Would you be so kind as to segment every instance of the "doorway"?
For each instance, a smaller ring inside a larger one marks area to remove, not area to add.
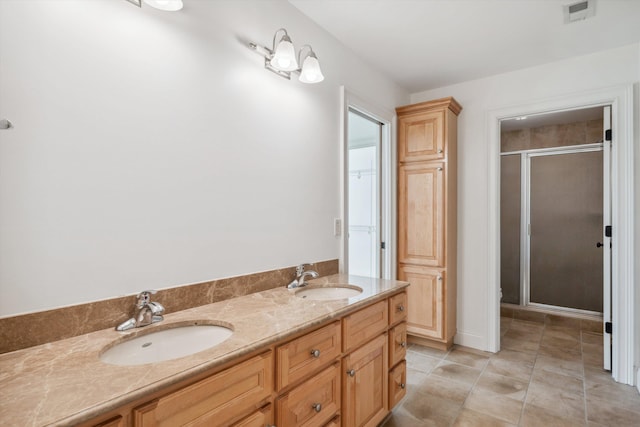
[[[380,198],[381,190],[381,153],[382,131],[383,124],[371,117],[354,109],[350,108],[348,114],[348,141],[347,148],[348,178],[348,223],[347,233],[348,245],[348,274],[370,277],[382,277],[380,264],[382,245],[380,230],[381,220]]]
[[[341,239],[340,252],[340,272],[349,274],[388,279],[394,278],[396,273],[395,267],[396,261],[395,251],[386,249],[396,247],[396,230],[394,225],[396,213],[396,175],[395,164],[392,160],[396,149],[393,136],[394,111],[383,108],[341,87],[341,124],[342,129],[341,148],[341,217],[336,219],[334,225],[334,234]]]
[[[503,120],[524,116],[592,107],[610,105],[612,129],[610,159],[611,193],[611,237],[607,239],[611,250],[611,294],[610,305],[605,300],[604,307],[611,306],[611,334],[604,334],[611,337],[611,374],[614,380],[631,385],[635,383],[636,371],[634,367],[635,349],[639,343],[636,331],[636,309],[637,301],[634,290],[635,259],[634,230],[635,209],[633,196],[634,170],[634,141],[633,134],[634,112],[634,85],[620,85],[613,87],[595,89],[523,104],[489,110],[487,116],[489,163],[488,172],[489,186],[488,199],[489,221],[487,233],[488,266],[487,277],[489,290],[486,301],[487,309],[487,351],[496,352],[500,350],[500,160],[500,125]],[[640,369],[637,376],[640,383]]]

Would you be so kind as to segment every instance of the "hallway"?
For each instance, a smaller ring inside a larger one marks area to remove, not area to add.
[[[602,369],[602,334],[584,330],[569,321],[564,323],[541,323],[501,317],[501,352],[492,354],[454,345],[448,353],[411,344],[407,353],[407,372],[408,394],[383,426],[386,427],[457,426],[588,426],[640,426],[640,396],[635,388],[615,383],[607,372]]]

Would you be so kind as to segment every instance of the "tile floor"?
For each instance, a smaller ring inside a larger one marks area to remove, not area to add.
[[[607,372],[602,369],[602,335],[577,328],[539,323],[504,317],[501,320],[502,350],[495,355],[455,345],[448,353],[411,344],[407,353],[407,374],[408,394],[382,426],[387,427],[452,426],[587,426],[640,426],[640,395],[635,388],[615,383]]]

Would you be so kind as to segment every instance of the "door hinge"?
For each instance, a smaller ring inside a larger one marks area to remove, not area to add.
[[[612,332],[612,323],[610,322],[605,322],[605,333],[611,334]]]
[[[611,141],[612,139],[612,131],[613,130],[609,129],[605,131],[605,140],[607,141]]]
[[[385,242],[381,242],[381,249],[384,249],[382,250],[386,249],[386,244]]]
[[[612,227],[611,225],[607,225],[606,227],[605,225],[605,237],[612,237]]]

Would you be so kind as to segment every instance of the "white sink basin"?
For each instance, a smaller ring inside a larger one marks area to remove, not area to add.
[[[180,326],[149,333],[119,343],[109,348],[100,355],[101,361],[109,364],[125,366],[138,365],[170,360],[194,354],[213,347],[228,339],[234,333],[231,329],[223,326],[203,324]]]
[[[345,284],[335,285],[331,285],[307,287],[296,291],[295,295],[300,298],[304,298],[310,300],[335,300],[352,298],[362,293],[362,288],[352,285]]]

